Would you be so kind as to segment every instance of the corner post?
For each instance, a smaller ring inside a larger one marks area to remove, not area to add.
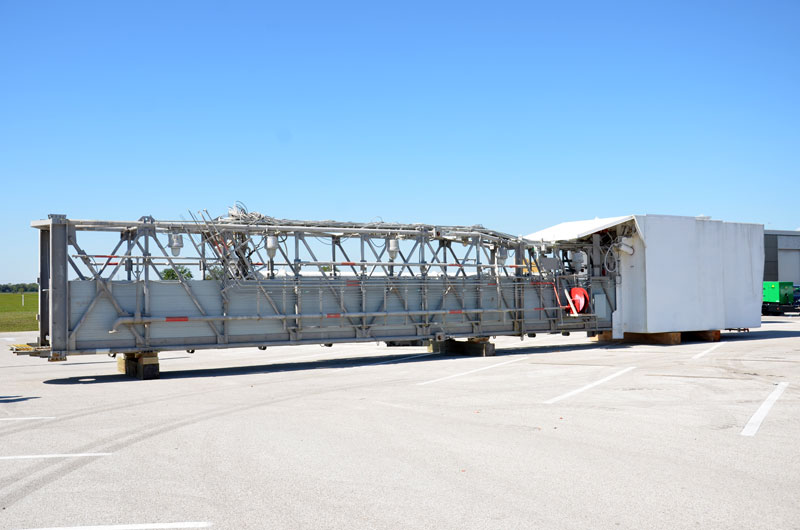
[[[65,215],[57,214],[50,214],[49,247],[49,289],[48,293],[49,321],[49,340],[51,348],[51,355],[50,360],[61,360],[65,357],[68,346],[69,324],[68,301],[67,245],[68,223]]]
[[[50,319],[49,314],[50,264],[50,230],[42,228],[39,234],[39,272],[38,283],[39,287],[38,316],[37,316],[39,331],[38,346],[49,346]]]

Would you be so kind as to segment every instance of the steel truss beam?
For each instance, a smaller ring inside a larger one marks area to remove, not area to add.
[[[31,224],[40,230],[40,336],[35,348],[19,352],[60,359],[73,354],[108,352],[136,352],[255,345],[433,339],[452,337],[480,337],[574,330],[596,332],[611,328],[615,275],[596,262],[598,253],[591,243],[549,247],[479,226],[443,226],[419,224],[318,222],[281,220],[235,208],[225,217],[212,218],[205,210],[191,215],[191,221],[159,221],[146,216],[136,221],[71,220],[60,214]],[[120,238],[110,243],[111,252],[88,254],[78,241],[80,232],[116,233]],[[578,313],[569,290],[580,286],[590,294],[587,308]],[[164,280],[169,270],[175,280]]]

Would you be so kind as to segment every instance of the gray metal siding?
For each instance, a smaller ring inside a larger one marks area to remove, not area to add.
[[[274,344],[306,340],[320,342],[372,338],[376,340],[404,337],[429,338],[432,333],[443,332],[450,336],[512,334],[553,329],[555,317],[564,329],[593,329],[610,326],[610,308],[599,308],[600,319],[590,316],[566,317],[558,305],[552,284],[540,285],[525,279],[510,278],[399,280],[384,277],[360,280],[350,278],[324,279],[277,279],[226,289],[227,313],[221,283],[214,281],[191,280],[185,284],[200,305],[200,309],[179,281],[150,281],[151,312],[147,323],[117,325],[117,331],[111,332],[119,318],[130,320],[144,311],[144,282],[113,281],[107,283],[121,314],[95,280],[70,281],[70,331],[79,326],[71,350],[107,348],[113,350],[183,349],[198,345]],[[219,319],[215,321],[180,321],[197,317]],[[501,312],[469,312],[469,310],[507,309]],[[347,316],[365,313],[387,313],[391,315]],[[224,320],[243,316],[250,320]],[[596,296],[595,300],[605,302],[605,296]],[[133,329],[142,337],[138,343]],[[311,317],[294,318],[297,314]],[[419,312],[413,315],[396,313]]]
[[[773,234],[765,234],[764,239],[765,262],[764,273],[764,281],[779,281],[778,274],[778,236]]]
[[[765,243],[765,258],[764,281],[790,281],[796,284],[800,284],[800,231],[770,231],[765,233],[764,239]]]
[[[800,250],[788,249],[790,250],[779,249],[778,263],[779,275],[780,281],[787,281],[792,282],[796,285],[800,285]]]

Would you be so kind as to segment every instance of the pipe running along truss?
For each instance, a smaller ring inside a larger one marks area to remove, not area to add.
[[[441,340],[584,330],[593,333],[611,328],[615,274],[607,270],[601,252],[590,243],[550,246],[476,226],[278,220],[235,206],[223,217],[214,218],[203,210],[187,221],[161,221],[145,216],[136,221],[73,220],[57,214],[31,224],[40,232],[39,309],[39,338],[35,344],[14,346],[14,352],[63,361],[68,355],[108,353],[135,354],[171,350],[371,341]],[[103,254],[88,252],[106,241]]]

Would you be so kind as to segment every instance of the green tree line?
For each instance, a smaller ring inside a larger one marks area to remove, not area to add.
[[[38,291],[38,283],[17,283],[13,284],[9,283],[10,284],[0,284],[0,293],[13,293],[34,292]]]

